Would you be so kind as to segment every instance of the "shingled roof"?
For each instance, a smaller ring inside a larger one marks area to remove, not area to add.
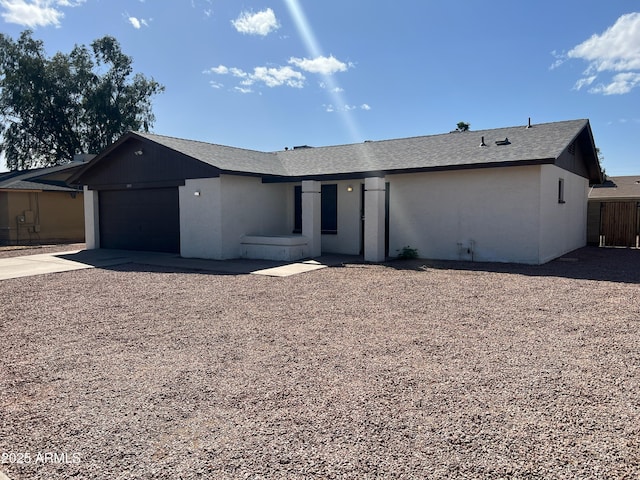
[[[534,125],[529,128],[523,126],[486,130],[460,132],[383,141],[378,141],[331,147],[309,148],[279,152],[278,156],[290,176],[307,176],[374,171],[385,172],[427,169],[445,169],[508,165],[516,163],[552,163],[589,125],[588,120],[569,121]],[[480,146],[484,139],[485,146]]]
[[[267,153],[251,150],[171,137],[142,132],[133,132],[137,136],[149,140],[208,164],[224,171],[250,173],[264,175],[286,176],[288,174],[275,153]]]
[[[17,190],[40,191],[54,191],[77,192],[76,188],[69,187],[64,181],[52,180],[47,177],[64,172],[68,172],[69,177],[83,164],[75,162],[56,166],[25,170],[11,171],[0,174],[0,190]]]
[[[589,200],[640,200],[640,176],[618,176],[616,177],[607,177],[606,181],[601,184],[593,186],[589,193]]]
[[[71,180],[81,180],[82,173],[126,141],[133,138],[151,141],[217,168],[223,173],[242,173],[289,180],[305,178],[324,178],[340,176],[365,176],[375,174],[396,173],[418,171],[554,163],[566,149],[575,142],[580,143],[587,157],[590,180],[594,182],[602,181],[589,121],[582,119],[567,121],[485,130],[461,132],[333,146],[300,148],[268,153],[140,132],[130,132],[95,159]]]

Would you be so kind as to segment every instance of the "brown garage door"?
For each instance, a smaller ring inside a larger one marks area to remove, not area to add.
[[[167,188],[144,189],[134,190],[105,190],[99,192],[100,247],[106,248],[179,253],[180,246],[179,208],[178,188]]]

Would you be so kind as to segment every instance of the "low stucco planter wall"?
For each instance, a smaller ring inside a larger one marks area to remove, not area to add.
[[[241,238],[241,254],[242,258],[284,261],[293,261],[309,257],[309,251],[308,240],[305,236],[299,235],[280,235],[272,236],[246,235]]]

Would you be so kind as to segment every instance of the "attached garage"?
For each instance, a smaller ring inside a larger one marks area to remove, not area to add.
[[[142,189],[128,190],[104,190],[99,192],[100,245],[104,248],[180,253],[180,235],[178,191],[177,187],[165,188]]]
[[[87,239],[88,244],[97,245],[101,248],[174,253],[180,253],[181,244],[179,188],[185,185],[185,179],[218,177],[220,173],[219,169],[173,149],[148,140],[138,135],[130,134],[95,158],[101,162],[87,163],[80,173],[88,195],[84,197],[85,205],[91,201],[95,206],[93,213],[85,219],[85,227],[90,224],[98,228]]]

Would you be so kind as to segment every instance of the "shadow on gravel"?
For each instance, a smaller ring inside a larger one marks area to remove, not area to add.
[[[60,258],[81,263],[103,269],[122,271],[189,273],[195,273],[217,275],[228,275],[249,274],[257,270],[276,267],[286,265],[286,262],[241,259],[233,260],[212,260],[183,258],[177,255],[151,252],[143,252],[120,250],[98,249],[96,250],[85,250],[75,253],[56,255]]]
[[[640,249],[584,247],[569,253],[560,258],[539,266],[508,263],[499,263],[431,260],[425,259],[387,261],[383,265],[397,270],[426,271],[430,269],[506,273],[533,276],[546,276],[640,284]],[[75,253],[61,254],[57,257],[87,264],[102,269],[146,272],[196,273],[215,275],[238,275],[249,274],[258,270],[282,266],[293,262],[284,262],[241,259],[220,261],[216,260],[188,259],[172,254],[110,250],[85,250]],[[321,263],[334,268],[346,265],[367,264],[359,256],[335,255],[327,255],[316,259]]]
[[[289,268],[288,273],[274,273],[273,276],[284,276],[311,271],[304,268],[305,263],[312,264],[316,263],[327,266],[337,266],[356,261],[361,257],[338,255],[324,255],[314,260],[284,261],[245,259],[215,260],[188,258],[183,258],[175,254],[104,249],[98,249],[55,255],[60,258],[103,269],[125,271],[180,273],[196,273],[214,275],[245,275],[259,272],[265,270],[272,270],[280,267]],[[291,273],[290,266],[294,266],[295,273]]]
[[[584,247],[543,265],[525,265],[509,263],[492,263],[463,261],[415,260],[393,260],[385,263],[385,266],[399,270],[425,271],[431,269],[505,273],[533,276],[546,276],[640,284],[640,250],[628,248],[612,248]]]

